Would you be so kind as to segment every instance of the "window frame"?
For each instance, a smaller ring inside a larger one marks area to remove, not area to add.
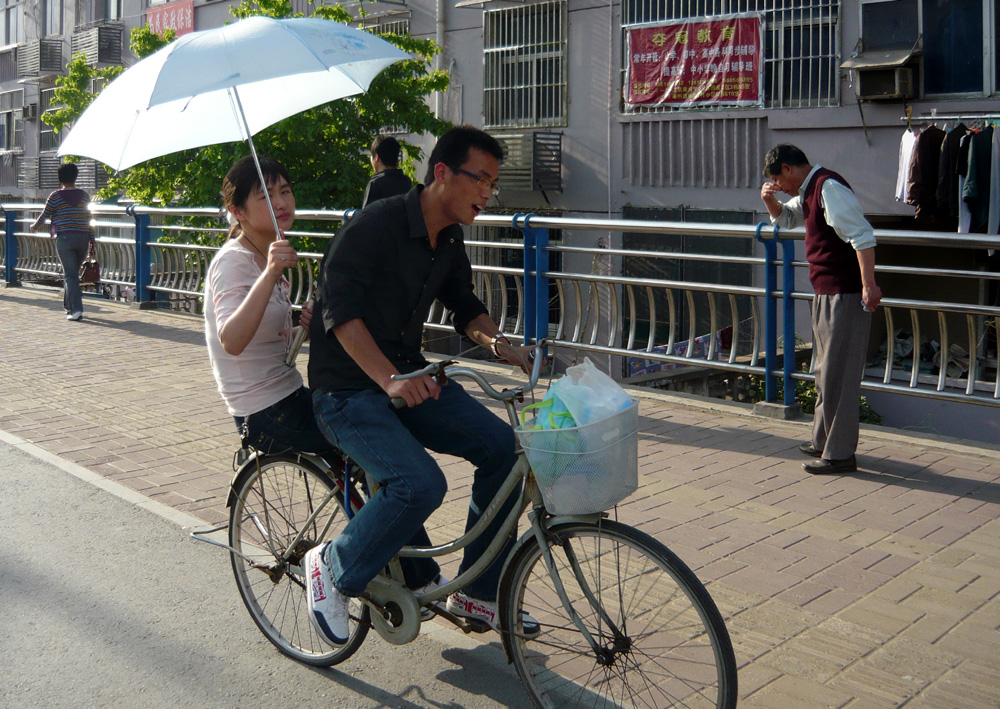
[[[39,90],[39,105],[38,112],[39,134],[39,153],[57,151],[62,140],[60,134],[55,132],[53,127],[41,120],[42,116],[48,113],[54,112],[64,107],[62,104],[55,103],[52,101],[56,87],[44,88]],[[52,136],[48,138],[45,136]]]
[[[17,115],[22,111],[24,103],[24,89],[15,89],[0,93],[0,152],[6,152],[19,153],[23,152],[24,144],[23,117]]]
[[[26,41],[25,26],[25,0],[4,0],[1,9],[3,14],[0,20],[0,45],[9,45],[22,43]],[[13,34],[11,30],[11,18],[14,18]]]
[[[1000,28],[1000,9],[998,0],[980,0],[982,7],[982,24],[984,43],[981,48],[983,77],[983,86],[979,91],[965,92],[956,92],[928,93],[925,88],[926,78],[923,60],[919,61],[919,97],[939,100],[980,98],[991,97],[1000,94],[1000,37],[996,30]],[[859,0],[857,21],[859,30],[860,46],[864,47],[865,28],[864,23],[864,6],[893,2],[899,0]],[[917,26],[917,34],[926,52],[924,18],[924,4],[927,0],[916,0]]]
[[[43,11],[43,36],[48,37],[61,36],[63,32],[63,0],[43,0],[41,4]]]
[[[483,118],[485,129],[511,129],[565,126],[568,122],[568,13],[566,0],[548,0],[516,7],[483,10]],[[554,18],[553,31],[546,37],[530,37],[533,23],[547,18]],[[545,68],[551,61],[557,65],[555,72]],[[500,38],[492,47],[494,37]]]

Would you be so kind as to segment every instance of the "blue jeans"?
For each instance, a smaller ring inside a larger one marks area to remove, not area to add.
[[[67,314],[83,311],[82,298],[82,293],[79,279],[81,266],[87,255],[91,238],[89,232],[79,231],[64,231],[58,233],[56,239],[56,247],[58,255],[63,267],[64,277],[64,291],[63,304]]]
[[[243,438],[243,428],[246,427],[246,442],[259,452],[278,454],[294,451],[318,453],[330,452],[334,448],[319,430],[314,416],[310,391],[305,387],[300,387],[297,391],[273,405],[247,417],[234,417],[238,431]]]
[[[336,587],[348,597],[362,594],[369,582],[398,552],[406,540],[415,540],[421,533],[425,520],[441,505],[448,487],[444,473],[426,449],[463,458],[476,465],[466,529],[475,524],[505,480],[515,462],[515,438],[510,426],[470,396],[459,384],[449,380],[437,400],[429,399],[417,407],[391,410],[388,396],[380,390],[330,392],[318,390],[313,393],[316,418],[323,433],[382,485],[329,548],[328,553]],[[470,597],[494,602],[503,562],[514,541],[512,536],[500,557],[483,574],[463,589]],[[518,495],[512,494],[485,533],[468,545],[458,572],[462,573],[478,559],[493,540]],[[421,585],[407,577],[407,586]]]

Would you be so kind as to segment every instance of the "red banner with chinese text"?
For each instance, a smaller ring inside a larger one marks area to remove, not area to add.
[[[178,37],[193,31],[193,0],[179,0],[166,4],[148,8],[146,12],[147,23],[154,34],[161,34],[168,29],[173,29]]]
[[[715,105],[762,106],[762,42],[763,22],[760,15],[754,14],[660,23],[633,27],[628,30],[628,69],[625,88],[625,101],[630,106],[694,106]]]

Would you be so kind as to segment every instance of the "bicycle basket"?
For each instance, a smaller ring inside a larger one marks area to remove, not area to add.
[[[634,399],[630,407],[608,418],[583,426],[551,430],[529,430],[535,423],[534,419],[528,420],[516,433],[530,463],[547,509],[554,514],[587,514],[608,510],[638,488],[638,405]]]

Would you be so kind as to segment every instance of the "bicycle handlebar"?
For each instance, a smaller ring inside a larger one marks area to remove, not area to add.
[[[512,400],[533,390],[537,384],[541,369],[543,358],[543,349],[548,340],[544,339],[532,346],[529,358],[533,363],[532,370],[527,385],[501,392],[496,390],[480,373],[466,367],[454,367],[455,361],[446,360],[429,364],[421,369],[410,373],[393,375],[392,379],[398,381],[417,378],[426,375],[433,376],[444,375],[448,377],[470,378],[477,383],[487,395],[496,400],[505,401]],[[401,409],[407,406],[405,399],[394,396],[391,400],[391,406],[397,409]]]

